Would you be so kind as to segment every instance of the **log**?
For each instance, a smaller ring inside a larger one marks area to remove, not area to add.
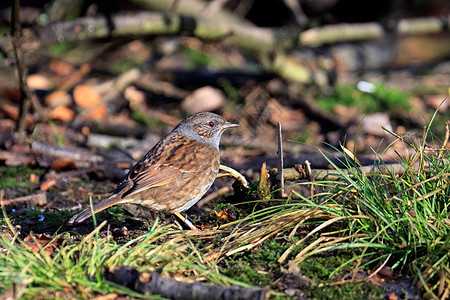
[[[190,300],[202,299],[221,300],[236,300],[259,299],[268,299],[270,290],[266,288],[262,289],[254,287],[247,288],[234,285],[230,287],[226,287],[199,282],[189,283],[179,281],[172,278],[165,277],[154,271],[147,271],[139,272],[134,268],[127,266],[115,267],[107,273],[107,279],[137,291],[146,295],[159,295],[165,298],[177,300],[177,299]]]

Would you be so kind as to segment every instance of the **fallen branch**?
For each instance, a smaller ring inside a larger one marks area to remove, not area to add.
[[[67,158],[74,161],[101,162],[105,159],[101,156],[93,154],[90,152],[80,148],[64,149],[40,142],[34,141],[31,147],[32,152],[45,156],[51,156],[60,158],[62,157]]]
[[[289,30],[290,34],[286,34],[284,28],[262,28],[246,23],[219,22],[215,19],[211,20],[172,14],[145,11],[131,14],[123,13],[112,15],[110,20],[101,16],[80,18],[74,21],[52,23],[42,28],[42,38],[47,43],[52,43],[64,41],[68,42],[73,41],[98,38],[129,36],[157,35],[168,34],[177,35],[181,32],[203,39],[227,39],[245,49],[259,51],[289,50],[297,46],[316,46],[321,44],[357,40],[375,39],[391,34],[396,34],[400,36],[416,34],[429,34],[441,32],[450,29],[450,15],[441,18],[433,17],[400,20],[395,22],[375,23],[338,24],[309,29],[303,31],[299,28]]]
[[[43,205],[47,204],[47,200],[46,193],[42,191],[35,194],[30,195],[11,199],[2,200],[2,205],[9,205],[20,202],[25,202],[30,201],[39,206],[43,206]]]
[[[385,174],[383,175],[389,174],[402,175],[406,172],[417,172],[421,169],[420,163],[416,163],[406,169],[404,164],[395,163],[393,164],[373,165],[356,168],[346,169],[340,169],[340,171],[335,170],[313,169],[309,172],[308,172],[306,167],[299,164],[292,167],[283,169],[284,179],[292,181],[312,178],[313,180],[317,181],[328,180],[332,181],[342,179],[343,176],[341,172],[353,179],[355,173],[363,173],[368,175]],[[278,181],[277,177],[278,173],[277,168],[272,168],[269,172],[271,180],[276,184]],[[424,167],[428,167],[427,163]]]
[[[122,74],[111,80],[104,82],[93,87],[96,92],[102,96],[102,101],[107,102],[115,98],[125,90],[125,88],[129,86],[135,82],[142,77],[142,73],[138,68],[134,68]]]
[[[136,86],[140,88],[151,92],[157,95],[163,95],[169,98],[179,99],[181,100],[187,97],[190,93],[189,91],[181,89],[168,82],[158,80],[154,79],[151,75],[147,74],[146,75],[142,74],[142,75],[135,83]]]
[[[29,164],[34,161],[34,157],[31,155],[27,153],[8,151],[4,151],[0,150],[0,160],[5,160],[5,164],[8,166],[18,166],[24,164]]]
[[[134,268],[126,266],[112,268],[107,275],[107,279],[137,291],[146,295],[159,295],[164,298],[189,300],[200,299],[240,300],[255,299],[268,299],[270,289],[248,288],[238,286],[226,287],[199,282],[189,283],[178,281],[172,278],[163,277],[159,273],[152,271],[147,271],[139,272]]]

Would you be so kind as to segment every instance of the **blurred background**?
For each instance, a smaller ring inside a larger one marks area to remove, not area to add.
[[[389,131],[413,140],[421,138],[424,126],[431,125],[436,138],[444,140],[445,123],[449,118],[450,56],[450,4],[447,0],[381,1],[327,0],[250,0],[176,1],[126,0],[102,1],[61,0],[56,1],[20,1],[20,18],[21,28],[20,49],[27,75],[25,79],[31,100],[31,107],[26,116],[26,133],[34,140],[62,146],[74,145],[105,151],[106,147],[118,144],[136,160],[154,143],[187,115],[199,111],[214,111],[241,125],[240,130],[225,135],[223,159],[231,166],[246,171],[249,176],[264,160],[275,166],[277,146],[277,123],[281,122],[287,166],[309,159],[317,168],[327,164],[316,148],[341,145],[363,157],[375,158],[374,150],[384,149],[396,139]],[[21,151],[11,139],[20,110],[21,92],[11,36],[11,9],[13,1],[2,1],[0,9],[0,118],[1,148],[10,152]],[[383,153],[385,160],[404,150],[400,142],[397,149],[395,144]],[[123,156],[112,154],[119,161],[128,161]],[[3,153],[2,161],[8,161],[7,155]]]

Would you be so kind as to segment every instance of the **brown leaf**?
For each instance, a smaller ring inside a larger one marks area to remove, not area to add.
[[[13,130],[15,126],[15,122],[13,120],[7,119],[0,119],[0,132],[5,132]]]
[[[69,108],[64,106],[59,106],[52,110],[49,114],[50,119],[52,119],[64,121],[70,121],[72,120],[74,116],[74,112]]]
[[[7,116],[9,118],[15,120],[18,118],[19,114],[19,107],[7,104],[2,104],[0,107],[0,112],[1,112]],[[27,114],[26,119],[26,125],[29,126],[32,124],[33,124],[33,118],[31,114]]]
[[[145,93],[137,89],[133,86],[128,86],[124,91],[124,97],[129,101],[129,105],[131,109],[139,109],[143,103],[145,103],[146,98]]]
[[[44,182],[40,185],[40,189],[44,191],[48,190],[49,189],[56,184],[56,180],[55,179],[51,179],[49,180],[48,180]]]
[[[93,299],[98,300],[112,300],[123,299],[123,298],[118,296],[117,294],[113,293],[112,294],[104,295],[100,295]]]
[[[1,151],[0,149],[0,160],[5,160],[5,164],[8,166],[18,166],[24,164],[29,164],[34,161],[34,157],[26,153],[17,153],[9,151]]]
[[[107,113],[107,109],[105,104],[103,103],[98,106],[91,109],[84,115],[83,116],[83,120],[89,120],[102,119],[106,117]]]
[[[58,246],[62,244],[63,238],[60,237],[54,238],[47,236],[44,234],[39,234],[35,235],[31,233],[24,239],[25,244],[33,251],[38,252],[40,249],[44,249],[44,252],[48,255],[52,254],[52,253],[56,252]]]
[[[394,274],[390,267],[389,266],[385,266],[379,270],[378,274],[381,276],[387,277],[391,277],[395,275]]]
[[[390,295],[389,293],[388,299],[391,300],[397,300],[398,298],[398,297],[393,291]]]
[[[48,90],[51,88],[51,84],[49,79],[47,77],[40,74],[32,74],[27,76],[27,84],[30,89]]]
[[[442,95],[431,95],[429,96],[425,96],[425,101],[427,105],[431,107],[435,110],[439,108],[439,112],[442,113],[446,113],[450,105],[450,101],[448,100],[446,96]]]
[[[191,114],[203,111],[213,111],[218,109],[222,107],[225,103],[225,97],[222,91],[218,89],[209,86],[205,86],[196,90],[182,101],[181,106],[182,109],[189,114]]]
[[[75,71],[75,69],[73,65],[62,61],[58,61],[54,60],[50,62],[49,67],[52,71],[58,74],[58,75],[65,76],[69,75]]]
[[[228,217],[227,213],[223,210],[222,210],[218,212],[215,212],[216,216],[219,218],[227,219]]]
[[[62,90],[57,90],[45,96],[45,103],[46,103],[48,107],[54,108],[60,106],[69,105],[71,102],[71,97],[66,91]]]
[[[73,161],[67,158],[58,158],[51,164],[50,168],[53,170],[72,170],[76,169],[76,167]]]
[[[378,274],[374,274],[376,275],[369,277],[370,282],[375,285],[381,285],[386,283],[384,278],[380,277]]]
[[[74,100],[77,105],[84,108],[92,108],[98,105],[100,101],[100,97],[98,93],[91,87],[87,85],[79,85],[74,88],[73,93]]]
[[[275,125],[281,123],[284,130],[298,130],[303,128],[305,123],[305,117],[303,113],[298,110],[295,110],[281,104],[278,100],[272,98],[268,100],[267,107],[270,113],[270,122]]]
[[[30,181],[34,183],[38,183],[39,181],[39,176],[35,175],[37,174],[31,173],[30,176]]]

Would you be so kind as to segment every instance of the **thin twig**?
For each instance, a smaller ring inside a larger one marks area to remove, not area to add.
[[[30,103],[31,96],[28,87],[26,83],[26,77],[27,77],[23,59],[23,52],[21,46],[21,38],[20,9],[20,0],[14,0],[11,16],[12,24],[12,30],[11,28],[12,38],[13,52],[15,57],[18,75],[20,94],[21,102],[19,116],[17,120],[16,126],[19,138],[23,139],[25,136],[26,121],[26,117],[29,111],[30,107]]]
[[[38,192],[38,193],[26,196],[3,200],[3,205],[9,205],[14,203],[30,201],[34,202],[37,205],[41,206],[46,204],[47,202],[46,193],[44,192]]]
[[[286,195],[284,189],[284,174],[283,169],[284,171],[283,149],[282,132],[281,124],[282,123],[278,122],[278,154],[277,152],[278,158],[278,170],[280,170],[280,171],[277,175],[277,179],[279,180],[280,184],[280,195],[283,199]]]

